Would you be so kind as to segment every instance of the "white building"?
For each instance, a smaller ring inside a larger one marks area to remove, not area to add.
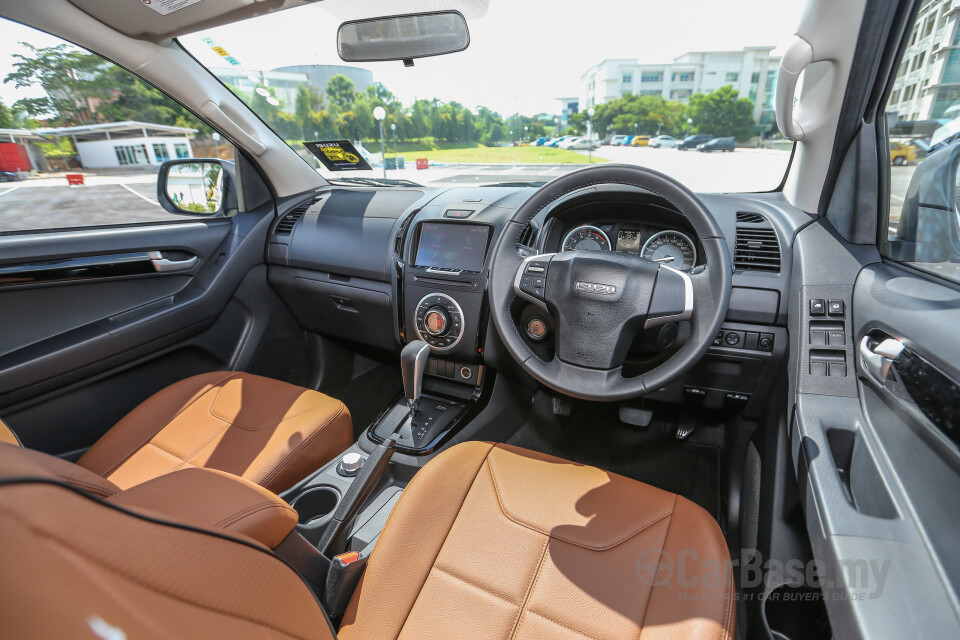
[[[73,141],[83,168],[108,168],[126,166],[157,166],[170,159],[193,157],[190,135],[196,133],[197,129],[130,121],[57,128],[39,129],[35,132],[48,137],[68,137]]]
[[[561,132],[567,128],[570,116],[579,112],[579,97],[571,97],[557,98],[561,104],[561,112],[559,126],[559,130]]]
[[[888,110],[897,113],[900,121],[949,120],[960,116],[960,35],[958,28],[960,13],[954,0],[927,0],[919,10],[917,19],[890,95]]]
[[[607,59],[591,67],[582,75],[579,105],[581,110],[630,94],[641,95],[657,95],[672,101],[685,102],[695,93],[707,93],[729,84],[744,97],[748,97],[755,103],[754,118],[757,123],[764,124],[774,122],[773,98],[780,58],[771,54],[774,47],[745,47],[739,51],[714,51],[688,52],[674,59],[672,63],[650,64],[633,59]]]
[[[362,93],[373,81],[372,72],[363,68],[344,65],[292,65],[267,71],[251,70],[243,70],[237,67],[216,67],[209,69],[217,78],[250,96],[259,87],[271,87],[273,94],[281,103],[281,110],[292,114],[295,110],[297,89],[302,85],[312,84],[323,93],[330,78],[336,75],[343,75],[353,81],[355,90]]]

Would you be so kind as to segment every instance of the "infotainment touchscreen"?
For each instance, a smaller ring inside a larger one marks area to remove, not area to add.
[[[480,272],[482,269],[491,229],[488,225],[461,223],[425,222],[421,224],[415,260],[415,265],[421,267],[449,269]]]

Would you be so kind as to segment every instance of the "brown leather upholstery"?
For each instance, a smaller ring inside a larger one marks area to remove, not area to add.
[[[20,444],[19,440],[14,432],[0,419],[0,443],[10,444],[19,446]]]
[[[353,443],[351,416],[343,403],[321,393],[267,378],[239,372],[217,372],[195,376],[171,385],[152,396],[128,414],[87,451],[78,463],[124,489],[180,469],[194,466],[220,470],[237,475],[275,492],[283,491],[321,466]]]
[[[17,445],[0,444],[0,478],[31,477],[50,478],[64,482],[98,498],[107,498],[121,491],[117,486],[92,472],[71,462]]]
[[[146,520],[60,486],[34,482],[0,485],[0,618],[5,638],[204,638],[333,640],[333,635],[318,603],[296,573],[267,551],[238,540]]]
[[[111,496],[107,501],[128,509],[189,525],[238,533],[248,537],[272,549],[281,543],[297,524],[298,514],[288,504],[266,489],[243,479],[220,471],[197,468],[187,468],[143,483]]]
[[[719,526],[705,511],[685,499],[611,473],[505,445],[471,442],[452,447],[425,466],[407,487],[389,519],[338,632],[341,640],[372,640],[402,638],[468,638],[559,639],[572,638],[709,639],[726,640],[732,637],[734,622],[733,583],[728,551]]]

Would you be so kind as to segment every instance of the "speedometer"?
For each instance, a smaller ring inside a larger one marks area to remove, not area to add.
[[[696,250],[695,245],[689,237],[680,232],[667,230],[653,234],[645,243],[640,254],[643,258],[669,266],[684,271],[692,269],[696,262]]]
[[[574,229],[565,237],[562,247],[562,251],[579,250],[594,250],[611,251],[611,243],[609,238],[604,231],[597,227],[588,225],[584,225]]]

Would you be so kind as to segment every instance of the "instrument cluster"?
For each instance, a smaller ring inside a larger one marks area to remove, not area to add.
[[[697,264],[697,245],[687,233],[671,229],[653,228],[647,225],[627,223],[597,225],[580,225],[570,230],[565,236],[561,245],[561,251],[591,250],[596,251],[616,251],[636,254],[644,258],[684,271],[692,269]]]

